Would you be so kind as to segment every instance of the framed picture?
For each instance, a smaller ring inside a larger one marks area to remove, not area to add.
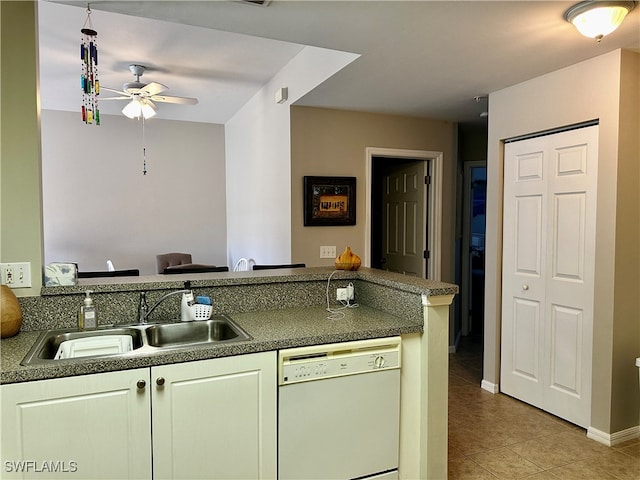
[[[339,226],[356,224],[356,177],[338,177],[304,176],[304,226]]]

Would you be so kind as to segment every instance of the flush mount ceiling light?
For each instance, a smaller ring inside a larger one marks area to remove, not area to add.
[[[565,20],[573,24],[580,33],[584,36],[595,39],[599,44],[603,37],[615,31],[623,21],[626,16],[635,6],[638,1],[612,1],[588,0],[578,3],[567,10],[564,14]]]

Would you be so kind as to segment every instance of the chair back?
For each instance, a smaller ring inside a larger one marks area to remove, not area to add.
[[[234,266],[233,270],[234,272],[243,271],[248,271],[249,269],[249,263],[247,259],[243,257],[238,260]]]
[[[79,271],[77,272],[78,278],[103,278],[112,277],[135,276],[139,276],[140,274],[139,269],[129,269],[127,270],[99,271],[87,271],[83,272]]]
[[[293,264],[288,264],[266,265],[257,265],[259,264],[253,265],[253,270],[261,270],[274,269],[297,268],[305,268],[307,264],[303,263],[297,263]]]
[[[188,264],[192,264],[192,258],[191,254],[185,253],[168,253],[156,255],[156,259],[157,273],[163,273],[167,267]]]
[[[165,274],[173,274],[196,273],[221,272],[228,272],[229,270],[228,266],[198,265],[200,264],[192,264],[188,265],[182,265],[178,266],[168,267],[162,272]]]

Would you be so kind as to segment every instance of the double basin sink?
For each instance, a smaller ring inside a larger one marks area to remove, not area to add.
[[[204,321],[121,325],[89,331],[80,331],[73,329],[49,330],[42,333],[21,363],[25,365],[48,364],[55,362],[74,361],[79,358],[57,359],[61,343],[80,339],[103,340],[107,341],[116,337],[130,340],[130,351],[122,353],[98,353],[94,355],[78,357],[82,358],[90,358],[122,356],[126,355],[133,356],[188,347],[196,345],[226,343],[250,340],[251,336],[226,315],[222,314],[215,314],[211,319]]]

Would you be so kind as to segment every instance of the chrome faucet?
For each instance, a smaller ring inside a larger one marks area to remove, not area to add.
[[[148,307],[146,299],[146,292],[142,291],[140,294],[137,317],[137,323],[143,324],[147,322],[148,311]]]
[[[182,289],[175,291],[171,292],[164,295],[149,308],[147,304],[146,297],[146,292],[141,292],[140,297],[139,305],[138,309],[137,322],[141,324],[146,324],[148,318],[155,309],[166,299],[172,296],[181,294],[190,293],[193,291],[189,289]]]

